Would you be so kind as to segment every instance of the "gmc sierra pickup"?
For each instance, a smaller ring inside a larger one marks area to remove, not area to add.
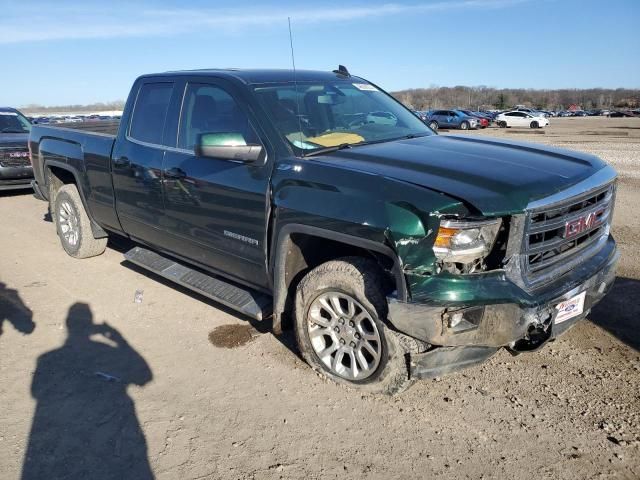
[[[141,76],[133,85],[120,125],[113,135],[36,125],[29,136],[37,197],[48,201],[63,248],[71,257],[84,258],[103,253],[109,234],[129,237],[138,245],[124,255],[127,260],[260,321],[271,316],[276,334],[291,319],[301,354],[312,367],[333,380],[372,392],[398,393],[416,378],[431,378],[484,361],[504,347],[514,354],[538,349],[586,316],[613,284],[618,256],[610,227],[616,189],[615,171],[597,157],[576,152],[471,136],[442,136],[434,133],[411,112],[377,86],[341,68],[332,72],[253,70],[214,70],[173,72]]]
[[[0,107],[0,190],[29,189],[33,178],[32,167],[29,160],[28,141],[31,124],[18,110],[7,107]]]

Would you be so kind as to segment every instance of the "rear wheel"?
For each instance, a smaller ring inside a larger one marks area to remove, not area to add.
[[[539,125],[537,121],[532,121],[530,124],[530,128],[535,129],[539,128]]]
[[[429,127],[434,131],[437,131],[439,127],[438,123],[436,121],[432,121],[429,123]]]
[[[467,121],[463,121],[460,125],[460,129],[464,130],[468,130],[470,126],[470,125]]]
[[[85,210],[76,186],[72,184],[62,185],[55,195],[53,214],[57,232],[63,248],[67,254],[75,258],[86,258],[102,254],[106,248],[107,238],[94,238],[92,233],[90,220]]]
[[[419,343],[413,339],[390,329],[384,322],[388,310],[383,286],[384,279],[376,264],[366,259],[355,257],[348,257],[324,263],[307,274],[298,286],[296,294],[295,331],[300,353],[310,366],[335,382],[373,393],[395,394],[405,389],[411,384],[407,366],[407,352],[420,350]]]

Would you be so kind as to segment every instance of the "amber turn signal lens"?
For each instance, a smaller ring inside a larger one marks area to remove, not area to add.
[[[438,234],[435,241],[434,246],[442,248],[449,248],[451,245],[451,239],[459,230],[459,229],[443,227],[441,226],[438,231]]]

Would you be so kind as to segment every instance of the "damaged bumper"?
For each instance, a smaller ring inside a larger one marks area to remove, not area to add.
[[[421,354],[411,356],[411,375],[420,378],[429,378],[485,361],[501,347],[506,347],[516,353],[538,349],[549,340],[563,333],[580,320],[586,317],[594,305],[599,302],[612,286],[619,257],[613,237],[609,237],[601,250],[591,258],[544,289],[528,292],[511,282],[503,271],[461,276],[450,275],[415,278],[408,276],[413,302],[401,302],[389,297],[389,321],[400,331],[433,345],[443,347]],[[560,323],[556,322],[558,304],[577,295],[585,293],[582,313]]]

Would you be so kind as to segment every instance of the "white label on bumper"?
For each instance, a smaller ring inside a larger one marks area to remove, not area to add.
[[[583,292],[569,299],[558,304],[556,308],[558,311],[555,321],[556,324],[563,322],[570,319],[583,313],[584,303],[586,292]]]

